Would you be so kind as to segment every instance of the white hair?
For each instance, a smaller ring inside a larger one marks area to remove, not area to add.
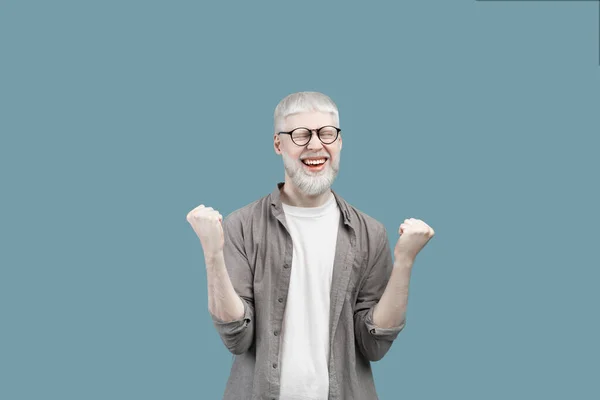
[[[276,133],[281,131],[285,118],[291,115],[304,112],[318,112],[331,113],[334,117],[336,125],[339,127],[339,113],[336,105],[331,98],[324,94],[319,92],[314,92],[306,91],[302,92],[293,93],[287,96],[279,102],[275,109],[274,116],[274,125]]]

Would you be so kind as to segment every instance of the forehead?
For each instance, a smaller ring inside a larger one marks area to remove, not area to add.
[[[334,115],[330,113],[318,112],[303,112],[289,115],[283,120],[284,131],[290,131],[296,128],[301,127],[312,129],[316,129],[326,125],[336,125],[336,121]]]

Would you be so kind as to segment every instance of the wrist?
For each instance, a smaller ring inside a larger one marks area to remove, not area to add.
[[[400,255],[395,255],[394,267],[411,269],[413,265],[416,258],[409,256],[402,254],[398,254]]]

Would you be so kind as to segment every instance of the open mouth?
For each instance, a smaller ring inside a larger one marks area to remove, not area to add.
[[[319,170],[323,168],[327,161],[327,158],[310,158],[312,159],[307,159],[301,160],[306,167],[310,170]]]

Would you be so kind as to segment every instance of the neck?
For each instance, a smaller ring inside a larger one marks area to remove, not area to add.
[[[330,189],[320,195],[312,196],[306,194],[301,191],[290,182],[286,175],[285,183],[280,191],[281,201],[285,204],[298,207],[318,207],[326,203],[330,195],[331,191]]]

